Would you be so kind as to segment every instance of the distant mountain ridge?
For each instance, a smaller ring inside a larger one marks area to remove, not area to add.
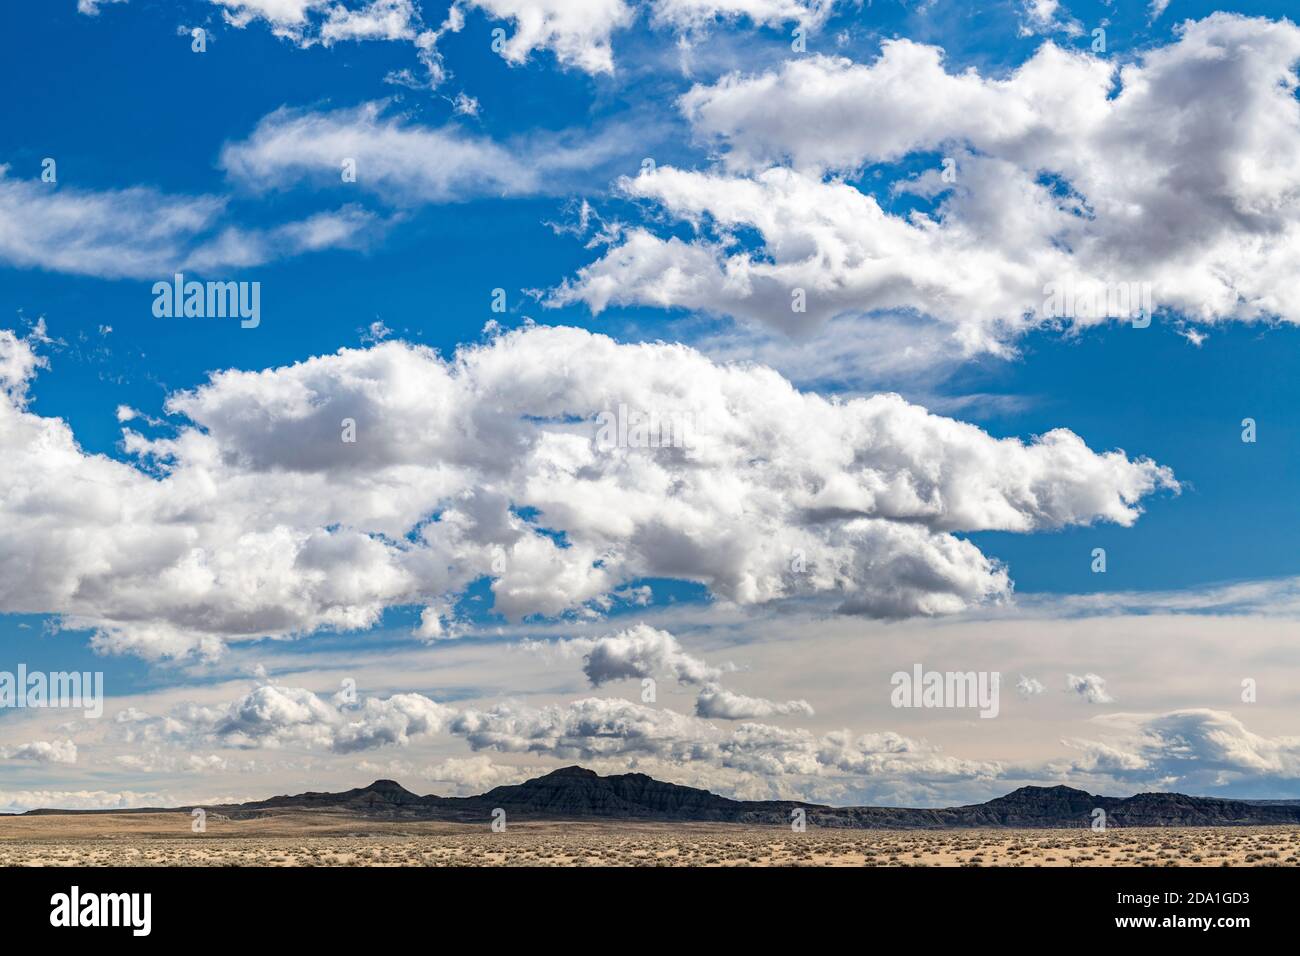
[[[794,809],[803,809],[809,826],[864,829],[1067,828],[1092,826],[1094,809],[1105,810],[1107,827],[1210,826],[1300,824],[1300,804],[1292,801],[1243,801],[1165,793],[1143,793],[1125,798],[1099,796],[1065,786],[1027,786],[981,804],[938,809],[871,807],[838,807],[794,801],[742,801],[719,796],[706,790],[668,783],[637,773],[603,776],[574,765],[516,785],[500,786],[476,797],[419,796],[391,780],[377,780],[368,786],[341,792],[308,792],[239,804],[204,807],[237,820],[291,811],[319,811],[382,819],[486,821],[498,807],[514,820],[628,820],[737,823],[756,825],[789,825]],[[143,808],[125,811],[32,810],[28,814],[150,812]],[[167,808],[189,812],[193,807]]]

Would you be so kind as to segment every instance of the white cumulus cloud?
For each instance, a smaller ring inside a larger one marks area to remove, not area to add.
[[[125,461],[82,452],[66,422],[30,412],[25,403],[36,364],[30,341],[0,332],[6,387],[0,406],[0,516],[9,532],[0,543],[0,610],[61,615],[68,626],[92,629],[100,649],[158,656],[217,653],[226,641],[371,627],[387,606],[452,603],[475,579],[490,578],[495,609],[512,619],[602,606],[609,594],[641,578],[664,577],[700,582],[720,599],[744,605],[820,595],[848,613],[887,617],[941,614],[1011,597],[1008,572],[955,532],[980,530],[1035,531],[1105,520],[1128,526],[1138,518],[1141,498],[1174,482],[1169,470],[1118,451],[1096,453],[1069,430],[1056,429],[1031,440],[1002,439],[887,395],[841,402],[798,391],[769,369],[718,365],[685,346],[621,344],[579,329],[528,327],[461,350],[451,361],[393,339],[268,371],[220,371],[204,386],[171,396],[166,411],[185,420],[171,437],[151,439],[124,428]],[[691,447],[610,447],[598,440],[597,416],[621,406],[694,421]],[[341,422],[355,420],[357,441],[343,442]]]
[[[1081,675],[1068,674],[1066,680],[1066,689],[1088,703],[1097,704],[1113,703],[1114,698],[1107,692],[1105,679],[1094,673],[1088,673]]]
[[[662,166],[621,181],[621,191],[696,229],[695,237],[666,236],[647,226],[624,228],[606,254],[553,292],[552,303],[584,301],[595,311],[619,304],[685,308],[760,322],[801,335],[843,315],[919,313],[946,328],[946,346],[929,345],[938,357],[1006,353],[1025,330],[1063,319],[1082,326],[1132,315],[1114,304],[1121,289],[1141,289],[1155,310],[1167,309],[1195,322],[1272,319],[1300,322],[1300,293],[1291,278],[1300,265],[1300,173],[1290,159],[1300,147],[1300,107],[1296,100],[1300,29],[1290,22],[1219,14],[1182,25],[1174,41],[1125,60],[1043,44],[1031,58],[1004,78],[948,69],[940,48],[904,39],[887,40],[873,63],[819,55],[792,58],[777,70],[733,75],[688,91],[679,104],[698,135],[721,156],[716,164],[695,170]],[[885,173],[887,190],[934,203],[908,215],[893,213],[848,180],[873,163]],[[927,152],[953,160],[917,176],[895,165]],[[1069,288],[1073,305],[1063,305],[1051,292]]]
[[[42,763],[74,764],[77,760],[78,752],[76,744],[70,739],[47,741],[34,741],[11,748],[0,750],[0,756],[16,760],[26,760]]]

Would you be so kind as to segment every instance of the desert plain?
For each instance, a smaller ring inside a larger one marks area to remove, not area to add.
[[[464,823],[360,820],[331,813],[295,813],[236,820],[209,813],[203,832],[193,832],[190,814],[174,812],[0,817],[0,866],[702,866],[1065,867],[1296,866],[1300,861],[1300,826],[1066,829],[860,830],[813,828],[798,833],[786,828],[700,823],[560,821],[508,823],[503,832]]]

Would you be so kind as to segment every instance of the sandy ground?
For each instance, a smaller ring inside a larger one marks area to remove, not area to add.
[[[326,814],[300,813],[233,822],[210,813],[205,833],[193,833],[187,813],[0,818],[0,866],[106,865],[411,866],[611,865],[792,866],[1294,866],[1300,863],[1300,827],[1197,828],[1080,830],[847,831],[810,829],[800,834],[785,829],[706,824],[513,823],[502,834],[464,824],[372,822]]]

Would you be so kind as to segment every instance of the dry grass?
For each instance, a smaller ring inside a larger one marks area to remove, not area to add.
[[[330,814],[295,813],[235,822],[210,813],[206,833],[191,834],[188,814],[161,813],[0,818],[0,866],[120,865],[305,866],[949,866],[1295,866],[1300,860],[1300,826],[1271,827],[1074,830],[859,831],[811,829],[802,834],[783,829],[709,824],[562,822],[511,824],[505,833],[492,833],[487,825],[364,821]]]

